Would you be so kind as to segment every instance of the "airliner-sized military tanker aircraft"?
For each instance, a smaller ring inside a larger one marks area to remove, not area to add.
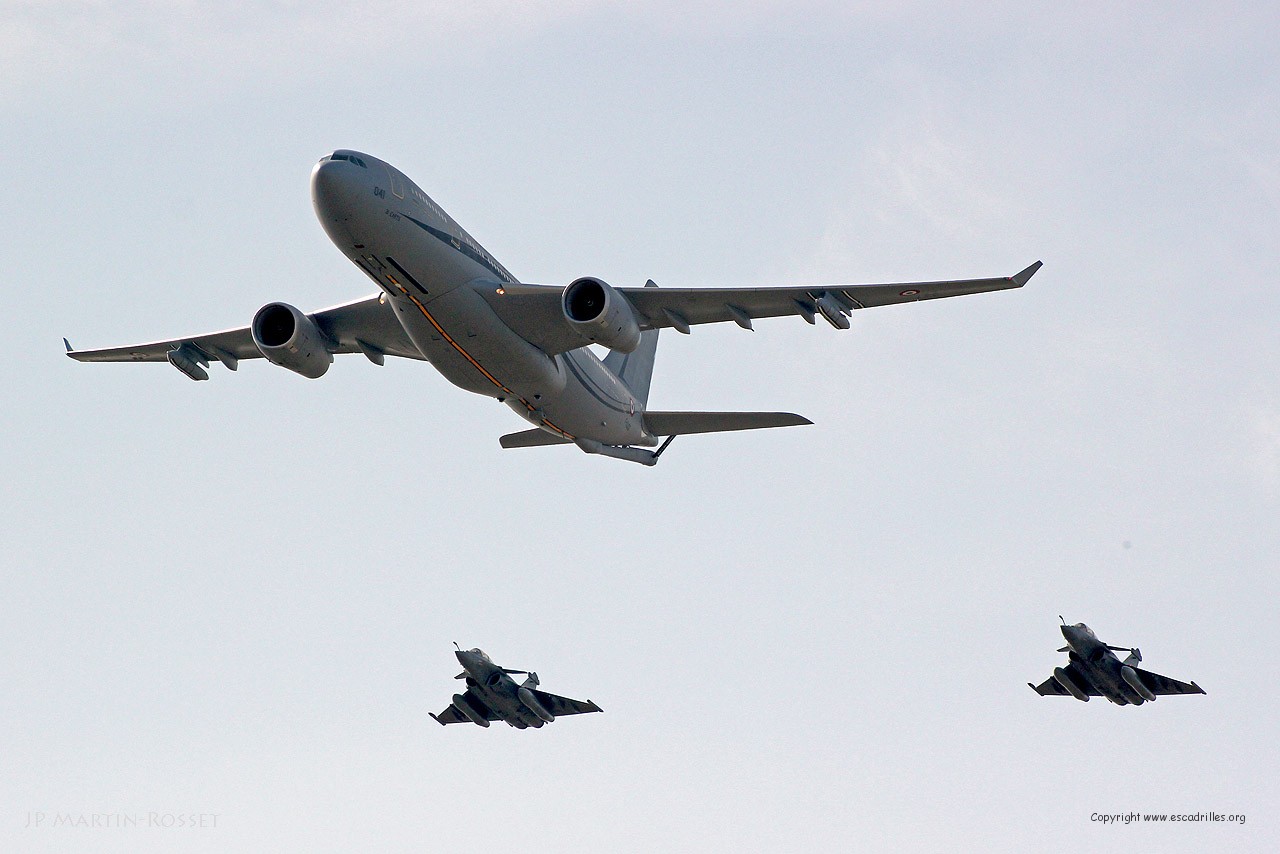
[[[676,435],[810,424],[807,418],[783,412],[669,412],[646,408],[659,330],[669,327],[687,335],[694,325],[730,321],[749,331],[756,319],[796,314],[811,325],[820,317],[837,329],[849,329],[852,310],[1020,287],[1041,267],[1039,261],[1011,277],[916,283],[736,289],[708,288],[615,288],[596,277],[582,277],[565,286],[520,283],[412,181],[388,163],[353,150],[338,150],[320,160],[310,175],[314,211],[333,243],[381,289],[373,296],[307,314],[282,301],[265,304],[247,327],[139,345],[92,350],[67,349],[69,357],[83,362],[167,362],[193,380],[206,380],[211,361],[236,371],[240,360],[261,357],[310,379],[326,373],[335,354],[359,353],[381,366],[387,355],[427,361],[459,388],[498,399],[535,426],[499,439],[505,449],[574,443],[583,451],[652,465]],[[611,351],[601,361],[589,347],[594,343]]]

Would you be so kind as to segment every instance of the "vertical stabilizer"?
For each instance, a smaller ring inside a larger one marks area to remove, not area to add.
[[[604,365],[622,380],[642,405],[646,406],[654,367],[659,331],[655,329],[641,333],[640,343],[634,351],[630,353],[611,351],[603,361]],[[658,287],[653,281],[648,280],[644,287]]]

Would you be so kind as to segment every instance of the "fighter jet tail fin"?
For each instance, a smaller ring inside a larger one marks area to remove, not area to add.
[[[1114,651],[1126,651],[1130,654],[1124,659],[1123,664],[1133,665],[1142,662],[1142,656],[1140,650],[1137,648],[1125,649],[1121,648]]]
[[[611,351],[603,361],[604,365],[621,379],[642,406],[647,404],[655,361],[659,330],[653,329],[641,333],[640,342],[634,351],[627,353]],[[656,284],[651,279],[645,283],[645,288],[657,288]]]

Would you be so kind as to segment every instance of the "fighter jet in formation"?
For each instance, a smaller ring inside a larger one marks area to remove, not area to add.
[[[1064,620],[1061,631],[1068,644],[1057,651],[1070,653],[1067,667],[1054,668],[1053,676],[1038,686],[1028,683],[1041,696],[1055,695],[1064,696],[1069,695],[1085,703],[1093,696],[1102,696],[1116,705],[1140,705],[1162,695],[1207,693],[1194,682],[1188,684],[1136,667],[1142,659],[1139,649],[1110,646],[1102,642],[1084,622],[1068,626]],[[1120,651],[1129,652],[1128,656],[1121,662],[1114,653]]]
[[[453,695],[451,704],[438,715],[432,714],[432,718],[442,725],[469,722],[488,728],[491,721],[501,720],[518,729],[537,728],[552,722],[559,716],[603,711],[591,700],[583,702],[551,694],[538,690],[539,680],[536,673],[499,667],[481,649],[458,650],[455,655],[465,670],[455,678],[467,680],[465,693]],[[526,675],[524,682],[517,684],[511,675]]]

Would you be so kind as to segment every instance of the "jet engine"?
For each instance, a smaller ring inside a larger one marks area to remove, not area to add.
[[[1156,695],[1144,684],[1134,668],[1128,665],[1123,665],[1120,671],[1121,675],[1124,680],[1143,700],[1152,701],[1156,700]]]
[[[311,379],[322,377],[334,359],[328,348],[328,338],[311,319],[293,306],[282,303],[271,303],[261,308],[254,317],[251,327],[253,341],[265,358],[272,363]]]
[[[562,310],[570,325],[585,338],[613,350],[629,353],[635,350],[640,340],[640,328],[634,309],[626,297],[603,281],[592,276],[574,280],[565,290],[562,299]]]

